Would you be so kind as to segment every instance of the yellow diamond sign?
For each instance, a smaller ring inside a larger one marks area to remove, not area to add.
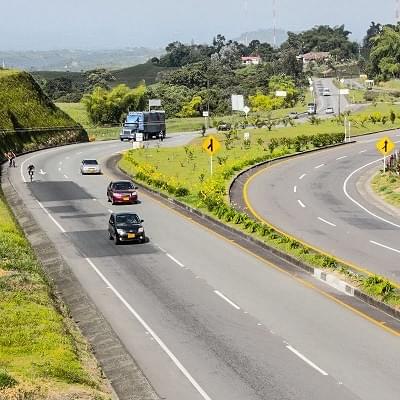
[[[213,136],[208,136],[203,142],[202,147],[208,154],[212,156],[220,150],[221,146],[220,142]]]
[[[377,141],[376,146],[377,150],[384,156],[386,156],[388,155],[394,150],[395,146],[394,142],[388,137],[385,137]]]

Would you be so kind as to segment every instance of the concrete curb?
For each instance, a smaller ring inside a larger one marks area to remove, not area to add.
[[[41,229],[25,206],[23,201],[8,178],[8,170],[4,163],[2,167],[1,187],[8,203],[42,265],[45,274],[53,290],[54,295],[67,305],[70,314],[85,338],[86,337],[92,348],[93,353],[101,366],[114,391],[114,398],[121,400],[160,400],[158,396],[145,376],[93,302],[88,296],[77,279],[74,275],[45,232]]]
[[[197,216],[200,220],[207,221],[208,225],[212,229],[215,227],[219,228],[217,232],[223,235],[227,232],[232,236],[241,239],[245,242],[250,243],[263,254],[267,254],[268,256],[261,255],[266,261],[276,262],[287,270],[294,272],[299,268],[325,284],[350,297],[356,298],[400,321],[400,311],[362,292],[345,281],[341,280],[334,274],[313,267],[298,260],[290,255],[270,246],[262,241],[232,227],[198,210],[193,208],[182,202],[157,191],[141,182],[135,181],[131,176],[118,167],[120,177],[124,179],[128,178],[132,180],[144,191],[156,198],[168,201],[171,205],[175,205],[178,209],[186,211],[187,214]],[[106,160],[106,164],[109,169],[114,170],[120,156],[115,155]]]

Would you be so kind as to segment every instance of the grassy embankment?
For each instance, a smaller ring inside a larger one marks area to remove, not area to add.
[[[236,138],[230,139],[221,133],[216,136],[222,141],[222,149],[214,158],[214,175],[210,178],[210,159],[201,147],[201,138],[196,139],[190,146],[175,148],[162,148],[134,150],[126,153],[120,163],[121,167],[139,181],[171,196],[176,197],[190,205],[214,216],[235,227],[255,236],[266,243],[318,268],[326,268],[336,272],[365,291],[395,306],[400,308],[400,296],[396,288],[384,278],[372,276],[366,277],[353,274],[348,267],[325,255],[319,253],[278,232],[272,227],[253,221],[245,215],[234,210],[229,204],[226,196],[228,184],[236,173],[260,161],[327,144],[326,138],[334,136],[339,137],[344,128],[334,120],[327,120],[315,126],[309,123],[299,124],[295,127],[277,128],[271,130],[263,129],[251,130],[251,143],[244,143],[242,132],[238,132]],[[364,134],[368,132],[391,128],[391,124],[364,122],[364,126],[359,125],[353,128],[353,134]],[[325,134],[324,139],[317,140],[317,134]],[[367,113],[356,116],[362,119]],[[374,111],[380,106],[370,108]],[[400,113],[400,107],[395,110]]]
[[[17,152],[31,150],[47,146],[77,141],[87,140],[86,134],[71,117],[56,107],[42,92],[39,86],[28,73],[11,70],[0,70],[0,161],[3,157],[3,152],[7,151],[11,149]],[[29,128],[39,130],[43,128],[47,128],[74,127],[57,133],[57,130],[52,130],[30,133],[13,131]]]
[[[43,399],[52,398],[63,399],[80,398],[97,400],[110,398],[100,376],[99,370],[86,342],[81,336],[73,322],[66,315],[62,304],[57,304],[51,293],[40,266],[29,244],[14,220],[0,192],[0,399]]]
[[[371,184],[373,189],[383,200],[392,205],[399,208],[400,212],[400,178],[398,175],[391,172],[384,173],[380,171],[372,180]]]

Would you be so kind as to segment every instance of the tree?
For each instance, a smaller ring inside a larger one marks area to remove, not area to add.
[[[183,118],[192,117],[198,116],[201,106],[202,102],[202,98],[199,96],[194,96],[191,101],[186,104],[182,107],[182,109],[178,114],[178,116]]]
[[[361,51],[363,56],[367,59],[369,58],[370,54],[373,44],[373,38],[376,36],[381,33],[383,26],[379,23],[371,22],[370,26],[367,31],[366,35],[363,40],[363,43]]]
[[[381,75],[385,79],[392,77],[400,77],[400,69],[399,65],[400,61],[400,33],[399,28],[386,26],[382,30],[382,31],[371,39],[372,45],[370,55],[371,71],[373,75]]]
[[[82,101],[85,106],[91,122],[102,125],[120,123],[124,116],[130,109],[139,111],[144,109],[146,105],[145,96],[146,98],[146,88],[143,84],[131,90],[127,85],[117,85],[113,90],[108,90],[100,87],[96,87],[91,94],[85,95]]]

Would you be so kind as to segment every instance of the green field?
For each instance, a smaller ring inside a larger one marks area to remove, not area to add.
[[[374,191],[384,200],[388,203],[396,207],[400,207],[400,177],[392,172],[388,172],[384,174],[380,172],[372,179],[371,185]]]
[[[50,289],[42,272],[41,267],[24,235],[14,221],[1,193],[0,194],[0,399],[38,399],[47,398],[48,393],[65,398],[103,399],[108,398],[97,367],[85,341],[78,332],[73,322],[59,312],[57,306],[51,296]]]

